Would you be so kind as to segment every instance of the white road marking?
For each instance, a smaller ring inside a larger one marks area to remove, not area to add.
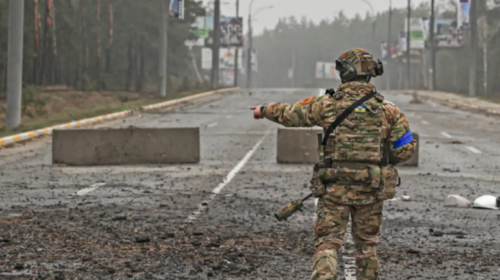
[[[345,235],[344,245],[341,249],[342,255],[342,259],[344,263],[344,274],[346,280],[356,280],[356,276],[355,253],[352,249],[354,246],[351,233],[351,223],[349,220],[346,230],[346,237]],[[315,205],[317,209],[318,201],[317,197],[314,201]],[[316,209],[315,210],[314,219],[316,222],[317,216]],[[349,245],[350,249],[346,249],[345,245]]]
[[[426,120],[421,120],[421,123],[425,125],[429,125],[429,122],[425,121]]]
[[[225,118],[228,119],[232,118],[232,115],[226,115]]]
[[[272,129],[269,129],[266,133],[253,147],[236,166],[232,169],[224,180],[214,189],[213,189],[212,193],[207,200],[203,201],[198,207],[198,209],[193,212],[186,220],[187,223],[194,221],[201,213],[211,201],[213,201],[226,185],[228,185],[235,176],[244,166],[257,150],[263,142]]]
[[[445,132],[441,132],[442,135],[448,138],[452,138],[453,137],[449,134]]]
[[[479,154],[483,153],[482,152],[474,147],[470,146],[466,146],[466,148],[474,153]]]
[[[314,216],[314,221],[316,221],[317,217],[317,208],[319,199],[317,198],[315,198],[314,201],[315,206],[314,213],[313,218]]]
[[[90,187],[82,189],[76,192],[74,195],[81,196],[89,193],[105,185],[107,183],[94,183],[96,184],[92,184]]]
[[[354,244],[352,240],[351,230],[352,222],[350,221],[347,226],[346,231],[344,246],[342,248],[342,258],[344,262],[344,270],[345,279],[348,280],[356,280],[356,275],[355,252],[351,249],[354,248]],[[346,248],[346,245],[349,245],[349,249]]]
[[[218,123],[216,122],[214,123],[212,123],[206,126],[209,128],[212,128],[218,125]]]

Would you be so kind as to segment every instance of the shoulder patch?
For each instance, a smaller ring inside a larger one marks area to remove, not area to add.
[[[305,99],[299,102],[302,104],[307,104],[313,101],[315,97],[309,97]]]

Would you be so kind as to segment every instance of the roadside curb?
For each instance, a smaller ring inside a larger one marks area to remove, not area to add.
[[[239,89],[238,87],[224,89],[211,91],[210,91],[168,101],[140,107],[133,109],[91,118],[53,126],[10,136],[0,138],[0,148],[16,143],[36,138],[45,135],[51,135],[53,130],[60,130],[76,128],[109,120],[112,120],[130,115],[135,112],[153,110],[189,102],[197,99],[217,94],[230,92]]]
[[[404,91],[408,94],[415,94],[420,97],[426,99],[428,99],[439,102],[444,105],[448,106],[453,105],[466,109],[470,109],[480,111],[491,114],[496,115],[500,115],[500,111],[478,106],[465,102],[464,102],[449,98],[437,96],[431,96],[432,92],[426,92],[424,93],[420,91]],[[449,94],[454,94],[452,93],[446,93]]]

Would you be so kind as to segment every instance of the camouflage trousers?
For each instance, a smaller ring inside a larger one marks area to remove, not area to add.
[[[344,239],[350,215],[353,223],[351,231],[356,250],[356,276],[357,280],[370,280],[377,279],[377,275],[381,268],[377,258],[376,247],[378,244],[378,236],[382,221],[382,217],[383,201],[372,204],[359,206],[334,203],[329,202],[327,207],[321,198],[318,203],[317,214],[317,219],[314,226],[317,250],[313,259],[313,267],[312,280],[337,280],[337,258],[339,249],[344,245]]]

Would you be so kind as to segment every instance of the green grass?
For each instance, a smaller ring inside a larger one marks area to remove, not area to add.
[[[168,98],[158,97],[151,97],[125,103],[121,105],[109,107],[103,106],[97,106],[93,108],[75,111],[73,114],[56,114],[45,117],[40,117],[23,123],[18,127],[14,129],[4,129],[0,130],[0,138],[17,134],[30,131],[52,126],[88,118],[114,113],[137,108],[143,106],[180,98],[198,93],[210,91],[206,89],[201,90],[196,90],[184,92],[169,96]]]

